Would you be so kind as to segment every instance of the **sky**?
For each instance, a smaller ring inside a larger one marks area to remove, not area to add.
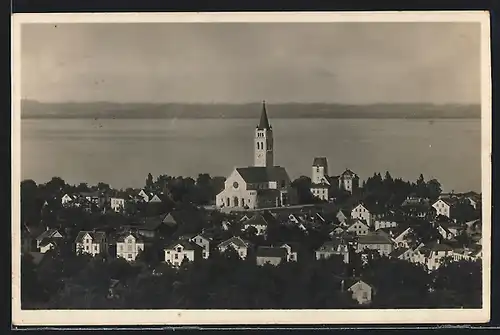
[[[118,102],[245,103],[265,100],[272,103],[291,102],[316,102],[358,104],[383,103],[406,103],[467,104],[480,102],[480,23],[337,23],[118,23],[24,24],[21,29],[21,98],[49,102],[88,102],[103,101]]]

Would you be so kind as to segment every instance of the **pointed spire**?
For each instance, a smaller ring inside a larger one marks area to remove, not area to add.
[[[265,103],[265,101],[263,101],[262,108],[262,110],[259,124],[257,128],[260,129],[271,129],[271,127],[268,120],[266,108]]]

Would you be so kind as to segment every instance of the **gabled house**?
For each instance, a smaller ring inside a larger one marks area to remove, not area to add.
[[[346,224],[346,222],[350,219],[350,215],[348,211],[342,209],[337,212],[336,217],[340,223],[341,224]]]
[[[287,254],[286,261],[288,262],[293,261],[297,261],[298,259],[298,254],[299,246],[295,243],[289,242],[282,245],[281,244],[281,248],[283,248],[286,250]]]
[[[373,293],[373,289],[370,285],[360,279],[348,278],[341,281],[341,291],[347,291],[352,293],[352,298],[356,301],[361,305],[366,305],[371,303]]]
[[[413,229],[410,227],[408,227],[403,230],[397,230],[391,231],[391,236],[396,247],[400,247],[409,248],[410,240],[411,235],[413,234]]]
[[[353,219],[350,224],[346,231],[349,232],[353,233],[358,236],[366,235],[369,233],[370,229],[368,225],[364,219]]]
[[[454,239],[457,235],[458,236],[462,228],[459,226],[454,224],[450,224],[443,222],[437,224],[437,229],[439,233],[443,238],[443,239],[450,240]]]
[[[270,264],[276,266],[282,262],[286,262],[288,256],[287,249],[279,247],[259,246],[256,251],[256,265],[261,266],[266,264]]]
[[[268,224],[268,222],[261,213],[257,213],[249,219],[243,223],[243,230],[247,230],[252,227],[256,230],[256,235],[265,235],[267,230]]]
[[[344,263],[349,263],[349,252],[348,245],[344,243],[338,239],[333,240],[325,242],[324,244],[315,251],[316,260],[325,259],[329,258],[332,256],[337,255],[343,258]]]
[[[332,239],[333,238],[336,236],[340,236],[345,233],[346,230],[343,228],[339,226],[335,226],[337,227],[333,227],[329,233],[329,235]]]
[[[436,214],[437,216],[441,215],[450,218],[453,216],[452,212],[456,206],[458,202],[458,198],[440,198],[432,204],[432,207],[436,210]]]
[[[359,188],[359,176],[355,173],[349,169],[347,169],[337,178],[338,182],[338,188],[341,190],[348,191],[346,192],[352,193]]]
[[[352,209],[351,214],[352,219],[361,219],[365,221],[370,226],[374,226],[374,221],[379,218],[383,216],[383,210],[377,205],[371,205],[360,203]]]
[[[142,201],[147,202],[149,202],[150,198],[150,194],[148,193],[143,189],[142,188],[138,194],[138,197],[142,198]]]
[[[217,248],[221,253],[225,252],[229,248],[233,248],[238,254],[241,259],[245,259],[247,257],[249,250],[251,246],[251,243],[242,239],[239,237],[234,236],[230,238],[229,239],[222,242],[217,246]]]
[[[157,195],[155,194],[151,194],[150,198],[149,199],[149,203],[160,203],[162,202],[161,198]]]
[[[434,243],[430,243],[426,245],[421,246],[414,250],[412,258],[412,262],[417,263],[423,264],[429,271],[433,271],[437,269],[441,264],[443,259],[447,257],[452,257],[453,253],[453,248],[446,244]]]
[[[376,250],[382,255],[387,256],[393,251],[394,247],[393,242],[387,234],[380,231],[375,232],[371,232],[366,235],[359,236],[358,240],[357,249],[358,252],[362,252],[367,249]]]
[[[187,236],[187,239],[191,242],[196,244],[202,248],[202,258],[205,259],[209,258],[210,252],[210,244],[212,241],[212,237],[209,236],[203,232],[201,232],[201,233],[189,236]]]
[[[59,231],[58,229],[50,229],[47,227],[45,231],[43,231],[40,235],[36,237],[36,247],[40,252],[44,253],[49,250],[51,249],[49,248],[55,247],[57,242],[58,241],[62,240],[63,236]]]
[[[174,242],[167,246],[164,250],[165,262],[174,266],[180,266],[184,260],[185,261],[194,262],[202,259],[202,248],[198,245],[194,243],[187,240],[179,240]]]
[[[326,157],[316,157],[313,161],[312,169],[311,182],[311,186],[310,191],[313,196],[319,199],[327,201],[329,198],[329,192],[331,185],[332,179],[328,175],[328,166]]]
[[[105,232],[91,231],[80,231],[77,236],[75,241],[76,249],[76,253],[79,254],[85,253],[94,256],[98,254],[104,253],[108,253],[108,244]]]
[[[77,199],[77,197],[76,195],[64,194],[61,198],[61,204],[66,207],[72,203]]]
[[[139,253],[144,250],[145,245],[144,240],[140,235],[130,232],[128,232],[119,236],[116,242],[116,247],[117,257],[122,258],[128,261],[135,261]]]

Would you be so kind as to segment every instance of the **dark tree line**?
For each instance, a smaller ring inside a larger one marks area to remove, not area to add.
[[[255,265],[255,258],[250,257],[246,260],[240,260],[233,249],[221,254],[215,253],[207,260],[191,263],[185,263],[177,270],[165,265],[156,266],[154,275],[149,266],[140,261],[129,263],[121,259],[90,258],[86,256],[67,255],[51,250],[37,267],[27,254],[22,260],[22,307],[28,309],[83,309],[118,308],[152,309],[169,308],[192,309],[216,308],[245,309],[290,309],[355,308],[359,307],[348,292],[341,291],[340,279],[351,275],[349,266],[337,257],[319,261],[303,261],[283,263],[275,267],[270,265],[260,266]],[[481,266],[479,262],[466,261],[447,263],[434,272],[429,274],[421,267],[401,260],[391,259],[375,255],[355,273],[375,289],[371,308],[477,308],[481,306]],[[111,280],[117,280],[118,284],[113,287],[110,297]]]

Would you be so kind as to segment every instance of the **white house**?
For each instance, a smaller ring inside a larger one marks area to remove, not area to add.
[[[367,223],[362,219],[354,219],[351,224],[346,230],[347,232],[351,232],[358,236],[365,235],[369,234],[370,229]]]
[[[356,301],[361,305],[369,304],[372,300],[373,290],[371,286],[364,281],[350,278],[341,281],[341,289],[342,291],[346,290],[352,293],[352,298]]]
[[[387,228],[393,228],[397,227],[398,224],[397,223],[394,219],[389,218],[385,217],[387,218],[383,218],[375,219],[374,222],[374,229],[377,230]]]
[[[342,257],[344,263],[349,263],[349,254],[348,245],[342,242],[341,240],[336,239],[334,240],[325,242],[322,246],[315,251],[316,260],[325,259],[329,258],[334,255],[338,255]]]
[[[339,189],[352,193],[357,189],[359,188],[359,176],[349,169],[346,169],[338,178],[338,185]]]
[[[238,254],[241,259],[245,259],[247,257],[249,250],[251,246],[251,243],[242,239],[239,237],[234,236],[229,239],[220,243],[217,247],[218,251],[222,253],[229,249],[229,248],[233,248]]]
[[[411,261],[411,260],[413,256],[413,250],[410,248],[401,247],[393,250],[394,251],[389,254],[389,257],[398,259],[402,260]]]
[[[74,195],[64,194],[61,199],[61,203],[63,206],[67,206],[73,202],[77,197]]]
[[[50,249],[49,242],[54,242],[58,240],[63,238],[62,234],[60,233],[58,229],[50,229],[47,227],[45,231],[43,231],[40,235],[36,237],[36,248],[41,250],[39,251],[42,252],[42,248],[47,251],[48,250]],[[56,244],[52,243],[53,247],[54,246]],[[42,243],[44,246],[42,247]]]
[[[202,232],[202,233],[194,235],[189,237],[189,241],[196,244],[202,248],[202,258],[205,259],[209,258],[210,252],[210,243],[212,242],[212,238],[208,236]]]
[[[110,206],[113,211],[118,212],[122,211],[125,207],[125,199],[123,198],[110,197]]]
[[[432,207],[436,210],[436,214],[437,216],[441,215],[446,217],[451,218],[453,207],[456,205],[457,201],[455,198],[442,198],[435,201],[432,205]]]
[[[256,231],[256,235],[263,235],[267,232],[268,223],[267,221],[262,214],[258,213],[257,213],[252,217],[243,223],[243,230],[247,230],[251,228],[255,229]]]
[[[286,260],[288,262],[293,261],[297,261],[298,257],[298,250],[297,246],[293,243],[285,243],[280,247],[286,249],[286,255],[287,253]]]
[[[453,256],[453,249],[449,246],[445,244],[433,243],[423,246],[419,247],[413,251],[412,262],[422,264],[430,271],[433,271],[440,267],[441,263],[444,258]]]
[[[158,203],[162,202],[159,196],[155,194],[152,194],[149,199],[149,202],[152,203]]]
[[[144,240],[138,235],[134,233],[127,233],[120,236],[117,240],[116,247],[117,245],[117,257],[123,258],[128,261],[135,261],[137,256],[140,252],[144,250]]]
[[[165,262],[171,265],[176,267],[181,265],[183,261],[194,262],[202,258],[202,248],[198,245],[187,240],[180,240],[171,244],[164,249]]]
[[[347,220],[350,219],[350,216],[348,212],[343,210],[339,210],[336,215],[336,217],[340,223],[341,224],[343,225],[346,224]]]
[[[138,194],[139,197],[143,199],[144,202],[149,202],[150,196],[144,189],[141,189],[141,190]]]
[[[379,218],[381,213],[379,209],[374,206],[370,206],[361,203],[352,209],[351,214],[351,218],[356,219],[361,219],[365,221],[370,227],[375,225],[374,224],[375,219]]]
[[[265,104],[264,103],[259,124],[255,129],[254,144],[254,166],[248,167],[236,167],[226,180],[224,185],[224,189],[216,196],[216,206],[220,208],[235,209],[239,208],[241,209],[246,208],[250,209],[272,207],[280,207],[292,204],[295,200],[295,191],[291,186],[291,182],[288,174],[285,168],[274,165],[274,152],[273,131],[268,120]]]
[[[322,200],[328,201],[329,197],[329,190],[331,186],[330,178],[328,175],[328,165],[326,157],[316,157],[313,161],[312,169],[311,182],[311,186],[310,190],[312,195]]]
[[[80,231],[77,236],[75,241],[77,254],[85,253],[94,256],[101,253],[108,253],[108,244],[105,232],[89,231]]]
[[[357,245],[357,251],[362,252],[367,249],[376,250],[382,255],[387,256],[394,250],[394,246],[392,241],[390,237],[386,234],[382,232],[379,231],[375,232],[371,232],[366,235],[360,236],[359,237]]]

